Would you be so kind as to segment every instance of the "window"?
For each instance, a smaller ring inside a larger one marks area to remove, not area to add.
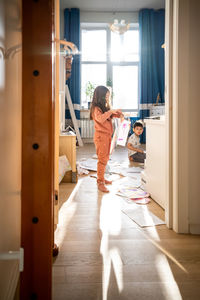
[[[97,24],[93,24],[93,27],[88,27],[82,23],[81,34],[81,46],[82,57],[81,64],[81,103],[86,109],[90,98],[86,93],[86,89],[89,82],[94,86],[105,85],[108,81],[112,81],[113,91],[113,95],[112,104],[113,108],[120,108],[125,110],[134,111],[138,111],[138,76],[139,54],[139,33],[138,26],[132,25],[131,27],[125,34],[121,35],[116,34],[110,31],[107,24],[102,24],[97,28]]]
[[[83,29],[82,32],[82,60],[85,61],[106,61],[106,30],[89,30]]]
[[[126,66],[115,66],[114,64],[113,69],[113,91],[114,95],[113,100],[113,108],[122,108],[121,103],[123,103],[123,109],[127,110],[132,109],[137,110],[138,108],[138,68],[139,67],[130,65],[130,66],[124,65]]]
[[[82,105],[86,107],[89,100],[90,101],[91,100],[89,94],[87,97],[86,93],[86,90],[88,82],[91,82],[94,86],[101,85],[106,85],[106,64],[100,64],[94,63],[90,64],[84,63],[81,67],[81,93]]]

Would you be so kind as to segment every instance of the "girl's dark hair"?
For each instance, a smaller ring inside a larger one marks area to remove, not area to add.
[[[104,86],[97,86],[94,91],[93,98],[90,109],[90,119],[93,119],[92,115],[95,107],[99,107],[102,111],[103,113],[111,109],[108,103],[106,103],[106,93],[109,92],[109,89]]]

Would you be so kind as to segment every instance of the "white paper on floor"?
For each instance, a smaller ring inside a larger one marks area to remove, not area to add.
[[[81,161],[80,160],[79,165],[81,168],[93,171],[97,171],[97,160],[93,159],[86,159],[88,160]]]
[[[149,211],[147,206],[140,206],[136,204],[130,205],[127,208],[128,202],[126,205],[122,206],[122,212],[125,214],[136,223],[141,227],[146,227],[151,226],[162,225],[166,223],[163,221],[152,213],[152,212]]]
[[[110,174],[108,178],[107,175],[105,179],[112,181],[114,185],[114,181],[116,181],[121,178],[119,176],[118,174],[112,174],[111,176]],[[97,179],[97,174],[94,174],[90,175],[91,178],[93,178]]]
[[[134,175],[136,176],[134,177],[122,177],[118,180],[117,181],[116,183],[118,184],[117,189],[118,192],[121,188],[126,188],[131,186],[133,188],[140,188],[141,184],[141,178],[139,173],[138,173]],[[123,196],[124,198],[124,195],[120,195]],[[114,175],[115,174],[111,175],[114,176]]]
[[[141,175],[139,173],[135,173],[135,176],[133,177],[122,177],[120,181],[121,185],[120,183],[120,188],[123,187],[133,186],[131,185],[136,181],[141,181]]]
[[[151,202],[151,198],[144,198],[132,199],[128,199],[127,197],[126,201],[129,203],[137,203],[135,204],[145,205]]]
[[[127,198],[131,198],[133,199],[136,198],[134,199],[149,197],[149,193],[147,193],[147,192],[140,189],[132,186],[130,186],[126,187],[120,188],[119,193],[120,194],[126,197]]]
[[[149,198],[140,198],[138,199],[130,200],[135,202],[134,203],[142,205],[145,205],[149,203],[150,201],[151,203],[151,199]]]
[[[144,170],[140,167],[130,167],[128,168],[123,168],[122,172],[121,170],[121,175],[130,177],[134,177],[135,175],[135,173],[142,173],[140,172]]]
[[[81,168],[79,164],[78,163],[77,168],[78,175],[82,175],[85,174],[85,175],[89,174],[89,171],[86,169]]]
[[[93,158],[82,161],[79,162],[79,166],[84,169],[86,169],[92,171],[97,171],[97,160],[95,159],[91,159]],[[110,173],[110,167],[107,163],[106,169],[106,173]]]
[[[117,192],[116,195],[118,195],[124,198],[124,200],[128,201],[126,202],[131,204],[134,203],[142,205],[145,205],[151,202],[151,199],[149,198],[137,198],[133,199],[125,198],[124,195],[119,192]]]
[[[139,167],[129,167],[129,168],[118,165],[117,166],[113,164],[110,164],[110,170],[112,173],[119,174],[125,177],[127,177],[127,176],[135,179],[136,175],[136,174],[140,174],[143,169]]]
[[[130,177],[134,179],[136,179],[136,174],[140,174],[143,169],[140,167],[124,167],[123,164],[118,164],[120,163],[111,159],[108,163],[106,167],[106,173],[110,173],[117,174],[121,175],[125,177]],[[78,164],[81,168],[86,169],[92,171],[97,171],[97,160],[92,158],[88,158],[90,159],[82,159],[82,160],[78,162]]]

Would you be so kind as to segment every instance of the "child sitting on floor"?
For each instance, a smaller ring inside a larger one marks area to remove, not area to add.
[[[128,153],[129,160],[132,161],[142,163],[144,163],[144,159],[146,159],[146,155],[142,149],[140,147],[140,136],[143,132],[143,124],[139,122],[135,122],[133,128],[134,133],[130,136],[127,143]]]

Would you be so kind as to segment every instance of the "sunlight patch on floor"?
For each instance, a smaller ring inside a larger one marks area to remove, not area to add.
[[[67,231],[68,226],[73,218],[74,214],[75,215],[77,208],[77,202],[73,202],[75,196],[79,189],[82,182],[82,179],[79,179],[79,180],[72,192],[67,200],[62,206],[59,212],[59,223],[55,232],[55,243],[57,243],[60,247],[64,241]],[[66,215],[66,209],[67,211],[67,218]]]
[[[161,254],[160,254],[156,256],[155,261],[155,266],[158,272],[158,274],[161,279],[161,281],[165,290],[164,294],[166,298],[166,299],[175,300],[181,300],[182,298],[178,285],[175,280],[172,272],[170,268],[169,264],[165,255]]]
[[[121,218],[120,199],[119,199],[113,195],[110,194],[108,195],[103,196],[101,204],[100,213],[100,228],[103,234],[106,233],[112,235],[117,235],[120,233],[121,229]]]
[[[183,272],[188,273],[188,271],[184,268],[182,264],[178,262],[176,258],[172,255],[171,256],[170,252],[163,248],[159,243],[160,239],[157,232],[156,227],[151,227],[151,231],[148,231],[148,234],[147,234],[143,231],[140,232],[146,237],[147,241],[148,240],[158,249],[160,250],[162,254],[163,254],[169,259],[175,263]],[[152,238],[148,237],[151,236]],[[155,241],[156,238],[157,241]]]
[[[119,292],[123,291],[123,265],[120,254],[119,250],[115,247],[110,249],[109,240],[110,236],[114,236],[118,235],[121,231],[121,200],[113,194],[113,196],[111,193],[103,196],[101,201],[100,216],[100,228],[102,232],[102,237],[101,241],[100,252],[103,258],[103,269],[102,278],[103,300],[107,300],[107,294],[109,286],[111,273],[111,266],[113,266]]]
[[[103,257],[103,265],[102,280],[103,300],[107,300],[107,295],[110,281],[111,271],[111,266],[113,266],[114,271],[116,279],[119,292],[122,292],[124,286],[123,283],[123,264],[120,255],[119,251],[117,248],[113,248],[111,249],[107,249],[107,251],[103,250],[105,251],[101,252],[101,253]]]

